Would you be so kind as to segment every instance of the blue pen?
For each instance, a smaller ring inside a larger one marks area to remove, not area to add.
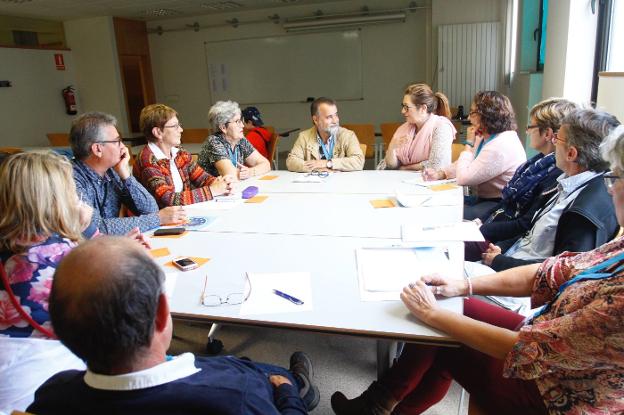
[[[296,305],[302,305],[305,303],[295,297],[294,297],[276,289],[273,289],[273,293],[280,297],[281,297],[291,302]]]

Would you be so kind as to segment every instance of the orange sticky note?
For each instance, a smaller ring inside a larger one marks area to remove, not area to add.
[[[375,208],[392,208],[396,206],[393,200],[389,199],[373,199],[375,200],[370,200],[371,205]]]
[[[170,255],[170,252],[168,248],[164,247],[165,248],[153,249],[150,252],[153,257],[156,258],[162,257]]]
[[[458,187],[456,184],[450,183],[446,183],[442,184],[429,186],[429,189],[433,191],[441,191],[454,189]]]
[[[151,236],[157,238],[162,238],[177,239],[182,237],[189,233],[186,230],[184,233],[177,235],[163,235],[159,236],[153,235]]]
[[[247,199],[245,203],[261,203],[265,201],[268,197],[269,196],[263,195],[257,195],[249,199]]]
[[[278,178],[278,176],[276,175],[266,175],[262,177],[257,180],[273,180]]]
[[[201,266],[206,263],[210,260],[210,258],[192,257],[188,257],[191,259],[196,262],[199,266]],[[165,263],[165,266],[176,268],[175,265],[173,265],[172,261],[170,261]]]

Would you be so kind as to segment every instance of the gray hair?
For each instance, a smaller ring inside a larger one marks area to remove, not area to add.
[[[562,126],[565,125],[567,133],[567,144],[576,148],[578,152],[577,164],[587,170],[600,171],[608,170],[608,163],[601,157],[600,150],[600,146],[604,138],[616,127],[620,124],[616,117],[606,112],[593,109],[578,109],[566,115],[562,122]]]
[[[608,136],[604,140],[600,147],[602,157],[609,163],[612,170],[617,170],[620,172],[624,172],[624,125],[619,125],[618,127],[614,128]]]
[[[70,141],[73,154],[76,159],[83,160],[87,158],[91,153],[91,147],[93,143],[104,140],[103,131],[104,127],[109,126],[117,127],[117,121],[114,116],[101,112],[87,112],[75,118],[72,123],[70,133]]]
[[[241,114],[240,108],[237,102],[231,101],[217,101],[210,109],[208,113],[208,118],[210,126],[215,133],[220,131],[220,126],[224,125],[228,122],[234,117]]]

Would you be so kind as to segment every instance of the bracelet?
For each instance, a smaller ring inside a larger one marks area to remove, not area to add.
[[[466,280],[468,285],[468,291],[467,296],[472,296],[473,294],[473,288],[470,276],[466,276]]]

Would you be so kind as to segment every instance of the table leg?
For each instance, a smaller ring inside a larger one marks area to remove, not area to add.
[[[377,378],[380,379],[390,367],[397,353],[397,342],[390,340],[377,340]]]

